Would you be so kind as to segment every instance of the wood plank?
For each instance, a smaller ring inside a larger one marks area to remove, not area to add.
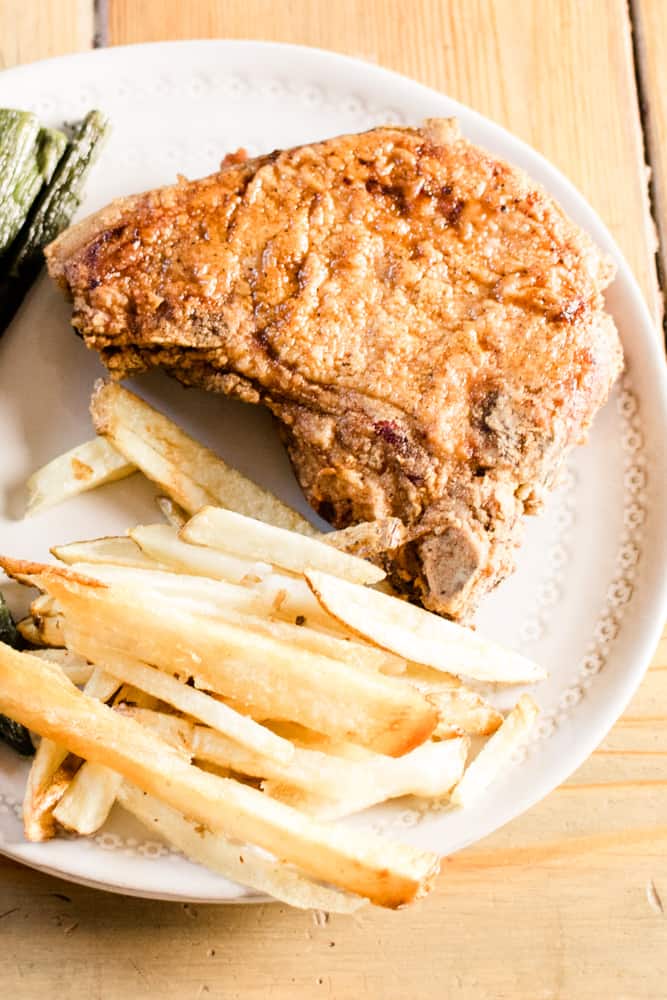
[[[573,180],[600,213],[621,246],[642,287],[654,316],[659,316],[660,304],[653,254],[653,238],[645,182],[642,138],[638,115],[626,0],[606,0],[605,4],[558,0],[538,4],[525,0],[468,0],[464,3],[438,0],[366,0],[362,5],[354,0],[312,0],[308,4],[271,3],[266,0],[229,0],[225,3],[144,4],[140,12],[134,0],[109,0],[109,37],[111,44],[193,37],[260,38],[326,47],[381,63],[452,95],[504,125],[545,154]]]
[[[643,96],[643,110],[647,156],[651,169],[652,183],[653,213],[656,220],[659,243],[658,249],[662,283],[664,293],[667,276],[667,4],[662,0],[632,0],[630,5],[638,62],[638,73]]]
[[[0,4],[0,69],[36,60],[73,52],[84,51],[92,47],[94,30],[93,0],[34,0],[30,3],[23,0],[3,0]],[[19,94],[16,103],[20,102]]]
[[[240,998],[251,1000],[334,997],[338,1000],[422,1000],[451,997],[479,1000],[514,998],[660,1000],[664,997],[664,916],[656,899],[667,896],[667,879],[662,858],[656,854],[619,858],[600,851],[590,854],[586,867],[533,861],[520,865],[477,872],[454,859],[446,866],[441,892],[416,905],[409,913],[368,912],[349,918],[299,913],[279,906],[237,907],[186,906],[106,896],[40,876],[25,869],[8,871],[0,865],[0,880],[13,882],[10,912],[1,920],[3,981],[12,1000],[34,1000],[35,995],[82,1000],[94,998]]]

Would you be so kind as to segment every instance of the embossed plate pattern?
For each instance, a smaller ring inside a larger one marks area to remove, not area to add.
[[[107,110],[115,130],[90,183],[84,211],[93,211],[115,196],[172,181],[177,171],[194,177],[214,170],[225,152],[243,145],[250,154],[385,123],[416,123],[430,115],[457,115],[465,135],[521,166],[542,183],[618,262],[618,276],[607,298],[624,340],[629,370],[595,424],[589,444],[575,453],[543,516],[529,523],[517,573],[489,598],[478,618],[480,629],[542,661],[552,673],[536,692],[544,711],[532,741],[517,756],[512,768],[480,805],[463,812],[421,810],[404,801],[378,807],[349,822],[385,831],[446,854],[474,841],[516,816],[562,781],[585,759],[616,719],[639,682],[656,643],[665,613],[667,475],[663,439],[667,413],[665,382],[658,336],[628,268],[600,220],[570,184],[544,159],[497,126],[446,97],[377,67],[317,50],[260,43],[219,41],[175,43],[106,50],[15,69],[0,75],[0,104],[26,106],[53,124],[78,118],[93,105]],[[19,521],[25,477],[38,465],[91,434],[86,401],[101,365],[70,332],[68,306],[43,277],[0,345],[0,423],[3,445],[0,547],[11,554],[42,558],[54,542],[123,530],[132,522],[155,520],[152,488],[136,476],[24,523]],[[73,838],[36,845],[23,842],[19,808],[27,765],[0,748],[0,850],[27,863],[78,881],[145,896],[211,901],[252,900],[259,898],[181,858],[117,809],[100,835],[85,841]],[[139,379],[139,390],[249,474],[305,510],[269,418],[263,411],[180,388],[161,376]]]

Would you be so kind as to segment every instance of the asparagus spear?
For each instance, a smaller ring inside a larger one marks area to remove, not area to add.
[[[20,754],[27,756],[34,754],[34,748],[28,730],[20,724],[0,714],[0,739],[3,740]],[[23,640],[16,628],[10,612],[2,594],[0,592],[0,640],[16,649],[24,648]]]
[[[42,249],[69,225],[73,214],[79,206],[84,183],[108,130],[107,118],[100,111],[91,111],[78,128],[59,162],[50,184],[46,186],[36,200],[26,222],[10,249],[8,265],[0,278],[0,333],[5,329],[13,317],[29,287],[39,271],[43,263]]]
[[[60,131],[44,128],[39,131],[36,142],[26,161],[19,176],[15,179],[13,190],[6,189],[5,209],[0,218],[0,256],[7,250],[25,222],[30,209],[41,188],[50,181],[67,144],[67,137]]]
[[[39,127],[38,119],[32,113],[8,109],[0,109],[0,248],[4,247],[3,232],[6,216],[12,206],[14,188],[34,153]]]

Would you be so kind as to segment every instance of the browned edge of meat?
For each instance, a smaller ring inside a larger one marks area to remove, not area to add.
[[[399,517],[406,526],[406,544],[392,552],[387,566],[394,584],[427,607],[457,619],[470,616],[482,596],[512,571],[524,514],[537,513],[572,447],[582,441],[622,367],[622,351],[613,321],[604,309],[603,291],[613,277],[613,266],[545,191],[521,172],[465,140],[453,121],[430,120],[421,128],[384,127],[247,160],[231,157],[216,174],[122,199],[68,230],[46,250],[49,271],[73,300],[73,324],[117,379],[160,367],[184,383],[267,405],[277,418],[300,484],[313,508],[338,528],[377,517]]]

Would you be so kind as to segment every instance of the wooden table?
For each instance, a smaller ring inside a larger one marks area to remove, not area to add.
[[[559,1000],[662,1000],[667,994],[667,643],[664,639],[637,696],[601,747],[568,782],[531,811],[485,841],[445,862],[437,891],[407,913],[365,912],[359,917],[322,919],[274,905],[251,907],[182,906],[115,897],[69,885],[0,859],[0,981],[7,1000],[123,998],[315,998],[405,1000],[428,998]],[[580,0],[188,0],[101,0],[4,0],[0,7],[0,66],[102,45],[192,37],[253,37],[303,43],[339,50],[402,71],[477,108],[541,150],[570,176],[606,220],[636,273],[658,326],[662,310],[659,278],[667,273],[666,240],[656,254],[656,230],[667,238],[667,4],[658,0]]]

